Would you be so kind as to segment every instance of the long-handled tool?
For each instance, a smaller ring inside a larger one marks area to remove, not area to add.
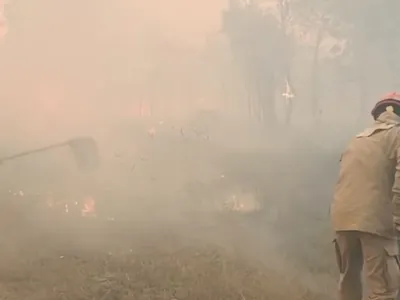
[[[44,152],[52,149],[64,147],[69,147],[72,152],[78,167],[86,169],[93,169],[98,167],[100,163],[99,153],[97,144],[95,140],[91,137],[80,137],[69,140],[65,142],[53,144],[45,147],[30,150],[19,153],[6,157],[0,158],[0,162],[3,162],[16,159],[22,157],[30,155],[35,153]]]

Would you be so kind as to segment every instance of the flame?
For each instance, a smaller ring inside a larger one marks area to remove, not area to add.
[[[154,138],[154,137],[156,133],[156,131],[155,127],[151,127],[153,128],[148,129],[148,132],[147,130],[148,135],[152,138]]]
[[[140,116],[142,117],[151,116],[151,109],[149,104],[144,102],[141,102],[140,105]]]
[[[8,31],[8,24],[7,19],[5,16],[5,6],[6,2],[4,0],[0,0],[0,39],[4,38]]]
[[[64,213],[73,213],[76,211],[74,207],[78,207],[79,204],[82,203],[82,209],[80,210],[81,214],[82,217],[86,217],[90,216],[92,217],[96,216],[96,204],[94,198],[91,196],[87,196],[82,199],[82,201],[65,201],[67,202],[61,201],[62,202],[55,201],[53,196],[50,192],[46,198],[47,206],[52,209],[56,209],[56,208],[61,206]]]
[[[133,116],[144,117],[151,117],[152,113],[150,104],[144,101],[140,101],[139,103],[134,103],[132,107],[131,108],[130,112]]]
[[[96,216],[95,201],[93,197],[92,196],[88,196],[84,198],[83,207],[83,208],[81,211],[82,216],[86,217],[87,216]]]

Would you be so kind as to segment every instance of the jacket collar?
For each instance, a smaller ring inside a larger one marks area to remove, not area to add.
[[[374,123],[373,125],[357,135],[356,137],[358,138],[367,137],[372,135],[376,132],[382,130],[387,130],[396,126],[400,126],[400,117],[395,114],[396,113],[385,111],[387,112],[382,113]]]
[[[399,116],[392,112],[390,112],[386,111],[382,113],[375,122],[376,123],[380,124],[381,123],[396,125],[399,125],[400,123],[400,116]]]

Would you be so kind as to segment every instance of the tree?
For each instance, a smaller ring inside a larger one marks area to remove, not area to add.
[[[229,38],[235,62],[239,68],[242,74],[245,88],[248,94],[248,99],[249,115],[256,116],[258,120],[270,124],[276,124],[277,120],[275,113],[275,94],[277,78],[282,73],[284,57],[282,53],[285,37],[284,31],[280,30],[278,21],[273,16],[263,13],[262,9],[255,2],[241,3],[237,0],[231,0],[228,10],[224,12],[223,19],[223,30]]]
[[[292,0],[292,7],[294,23],[300,25],[306,31],[314,37],[314,44],[312,54],[311,79],[310,82],[311,100],[312,112],[315,119],[319,116],[320,108],[320,96],[319,89],[320,77],[321,45],[325,38],[330,37],[341,39],[343,35],[344,26],[342,22],[338,20],[337,15],[335,11],[336,7],[336,3],[332,0]]]
[[[278,0],[278,10],[279,14],[280,28],[284,36],[283,42],[284,44],[282,48],[286,51],[284,52],[283,67],[283,77],[285,78],[286,88],[287,86],[285,93],[288,94],[290,89],[291,95],[286,95],[285,116],[285,124],[288,125],[291,123],[292,114],[293,110],[293,97],[288,96],[295,96],[292,92],[293,83],[291,74],[292,72],[293,55],[294,49],[293,44],[293,38],[290,31],[291,25],[292,16],[291,11],[291,4],[290,0]]]
[[[399,71],[400,67],[397,56],[400,45],[400,38],[396,32],[397,25],[400,20],[398,13],[400,5],[397,1],[385,0],[381,1],[371,0],[357,0],[353,1],[337,0],[296,0],[296,10],[300,16],[299,20],[310,29],[314,27],[318,30],[314,54],[313,71],[313,96],[314,110],[318,103],[317,82],[319,77],[318,66],[318,59],[319,48],[324,32],[346,40],[346,48],[344,54],[350,63],[346,71],[355,74],[359,92],[359,111],[360,117],[365,115],[370,105],[371,97],[385,89],[394,89],[399,87]]]

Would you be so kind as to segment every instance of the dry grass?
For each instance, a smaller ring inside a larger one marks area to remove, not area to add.
[[[221,160],[212,145],[201,146],[185,141],[177,149],[167,148],[155,139],[146,149],[147,157],[141,161],[141,154],[108,162],[106,173],[91,187],[98,201],[100,217],[93,219],[61,215],[44,207],[43,196],[27,196],[22,199],[3,194],[0,208],[0,300],[121,300],[134,299],[199,300],[318,299],[333,299],[334,271],[327,218],[325,186],[314,187],[313,183],[321,178],[303,158],[293,157],[283,165],[275,157],[271,160],[249,154],[232,157],[232,161]],[[65,200],[85,192],[78,183],[78,192],[73,190],[80,176],[71,181],[71,173],[57,177],[51,175],[58,171],[54,164],[49,168],[41,161],[32,172],[25,172],[22,181],[23,162],[14,170],[10,167],[3,168],[3,190],[7,191],[9,184],[34,191],[39,185],[46,188],[46,178],[52,178],[48,187],[54,190],[59,186]],[[244,182],[246,191],[257,190],[259,199],[266,200],[263,215],[248,217],[222,216],[209,211],[201,211],[197,203],[209,198],[216,199],[233,189],[237,191]],[[108,222],[101,218],[111,212],[117,221]],[[40,178],[35,178],[38,168],[50,170],[50,175],[42,170]],[[278,212],[271,219],[270,211]],[[188,188],[194,181],[196,189]],[[221,182],[220,174],[226,175]]]
[[[231,227],[238,222],[219,221],[208,225],[197,222],[191,223],[181,220],[174,223],[168,220],[158,220],[155,225],[150,222],[137,221],[127,222],[110,222],[105,220],[66,216],[54,218],[54,211],[49,211],[50,215],[42,214],[42,225],[25,223],[25,227],[9,227],[3,233],[1,247],[3,255],[0,259],[0,288],[2,299],[28,300],[87,299],[93,300],[156,299],[176,300],[183,299],[239,299],[327,299],[322,287],[308,286],[306,280],[319,274],[298,270],[297,274],[284,263],[270,247],[259,248],[262,253],[256,251],[254,236],[249,236],[247,230]]]
[[[9,240],[14,242],[2,245],[3,253],[1,260],[0,281],[1,299],[36,299],[45,300],[68,299],[97,299],[101,300],[112,299],[238,299],[323,299],[323,295],[314,294],[301,284],[278,272],[245,257],[238,251],[212,243],[208,243],[202,238],[190,238],[176,227],[162,228],[146,228],[132,222],[132,229],[126,224],[111,223],[94,225],[93,222],[104,222],[99,220],[75,220],[79,223],[81,241],[75,240],[76,232],[68,237],[59,235],[66,231],[65,227],[50,231],[40,231],[36,230],[25,231],[27,239],[20,239],[22,232],[8,234]],[[99,234],[99,227],[104,230]],[[104,231],[105,225],[109,230]]]

